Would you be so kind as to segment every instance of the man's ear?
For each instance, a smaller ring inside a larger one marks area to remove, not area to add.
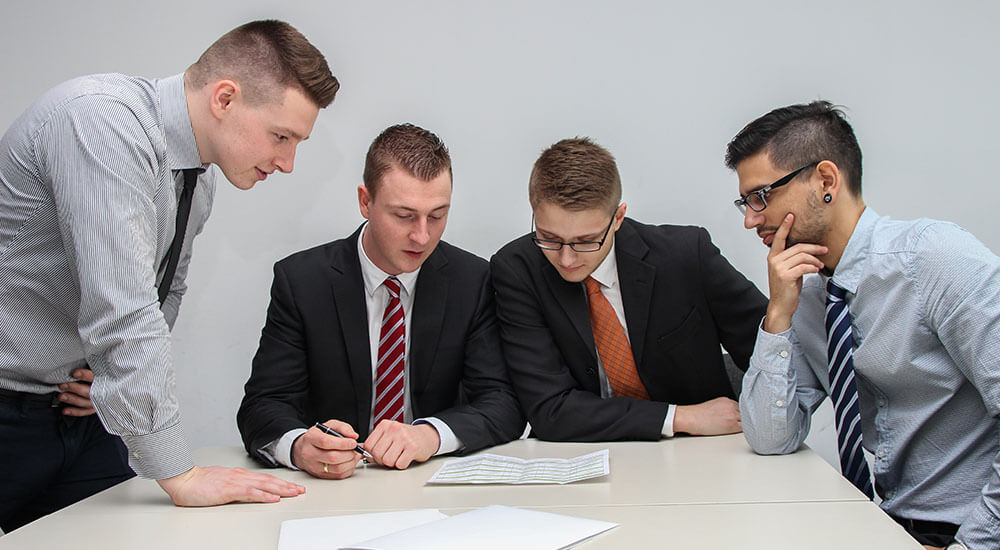
[[[211,89],[209,98],[210,106],[210,111],[215,118],[221,119],[231,112],[235,103],[241,99],[241,90],[239,84],[232,80],[225,79],[217,81],[208,85]]]
[[[623,202],[618,207],[615,212],[614,219],[614,230],[617,231],[620,227],[623,222],[626,212],[627,208],[627,204]]]
[[[836,200],[837,196],[845,188],[844,175],[833,161],[828,160],[824,160],[817,165],[816,170],[821,182],[820,196],[831,195],[831,202]]]
[[[372,198],[369,189],[364,184],[360,184],[357,189],[360,212],[365,219],[369,219],[369,214]]]

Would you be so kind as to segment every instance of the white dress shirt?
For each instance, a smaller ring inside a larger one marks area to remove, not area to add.
[[[589,275],[601,284],[601,292],[611,305],[628,339],[628,328],[624,313],[624,309],[617,267],[614,243],[612,243],[610,252],[598,267]],[[608,398],[615,396],[598,353],[598,373],[601,389],[601,398]],[[676,405],[668,405],[668,409],[661,432],[666,437],[673,437],[674,433],[673,425],[676,409]]]

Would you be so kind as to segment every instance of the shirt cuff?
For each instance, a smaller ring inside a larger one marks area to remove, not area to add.
[[[270,457],[279,464],[294,470],[300,470],[294,464],[292,458],[292,447],[297,438],[306,433],[307,429],[303,428],[298,428],[286,432],[280,439],[276,441],[273,447],[273,455]]]
[[[180,423],[157,432],[144,435],[122,436],[123,441],[128,449],[129,464],[139,477],[158,480],[174,477],[190,470],[195,466],[191,450],[184,436]]]
[[[750,364],[764,372],[785,375],[789,370],[793,348],[792,333],[791,329],[777,334],[770,333],[760,328],[758,332],[757,338]]]
[[[668,409],[665,418],[662,428],[661,433],[664,437],[671,438],[675,436],[674,427],[674,420],[676,409],[676,405],[668,405]]]
[[[458,450],[462,448],[462,443],[447,424],[441,420],[435,417],[428,417],[419,419],[414,421],[412,425],[425,424],[430,424],[438,433],[440,441],[439,447],[433,456],[437,456],[447,454]]]

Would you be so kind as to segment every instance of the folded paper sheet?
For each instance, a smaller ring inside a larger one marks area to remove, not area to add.
[[[548,458],[527,459],[491,454],[482,454],[448,461],[426,482],[430,484],[564,484],[609,475],[609,451],[605,449],[570,459]]]

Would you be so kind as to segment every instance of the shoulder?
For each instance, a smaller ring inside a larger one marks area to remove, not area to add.
[[[539,265],[542,261],[546,261],[544,257],[536,245],[531,241],[531,234],[526,234],[517,238],[500,248],[492,257],[490,262],[494,267],[498,265],[511,267],[520,266],[523,268],[533,268]]]
[[[873,233],[871,253],[875,255],[887,255],[898,254],[917,264],[925,266],[940,264],[942,268],[952,267],[961,259],[981,259],[995,260],[995,255],[973,235],[962,227],[950,222],[925,218],[906,221],[881,218],[877,223]]]
[[[686,226],[665,224],[659,225],[646,224],[627,218],[616,236],[616,241],[622,249],[638,255],[643,255],[642,247],[648,247],[647,260],[667,260],[674,263],[680,260],[695,259],[701,255],[706,248],[714,249],[708,231],[701,226]]]
[[[296,272],[304,271],[318,267],[331,265],[339,259],[344,258],[353,251],[353,257],[357,262],[356,245],[356,236],[348,237],[329,242],[296,252],[276,262],[275,271]]]
[[[435,250],[426,262],[444,271],[467,276],[485,276],[489,271],[489,263],[481,257],[444,241],[440,241]]]

